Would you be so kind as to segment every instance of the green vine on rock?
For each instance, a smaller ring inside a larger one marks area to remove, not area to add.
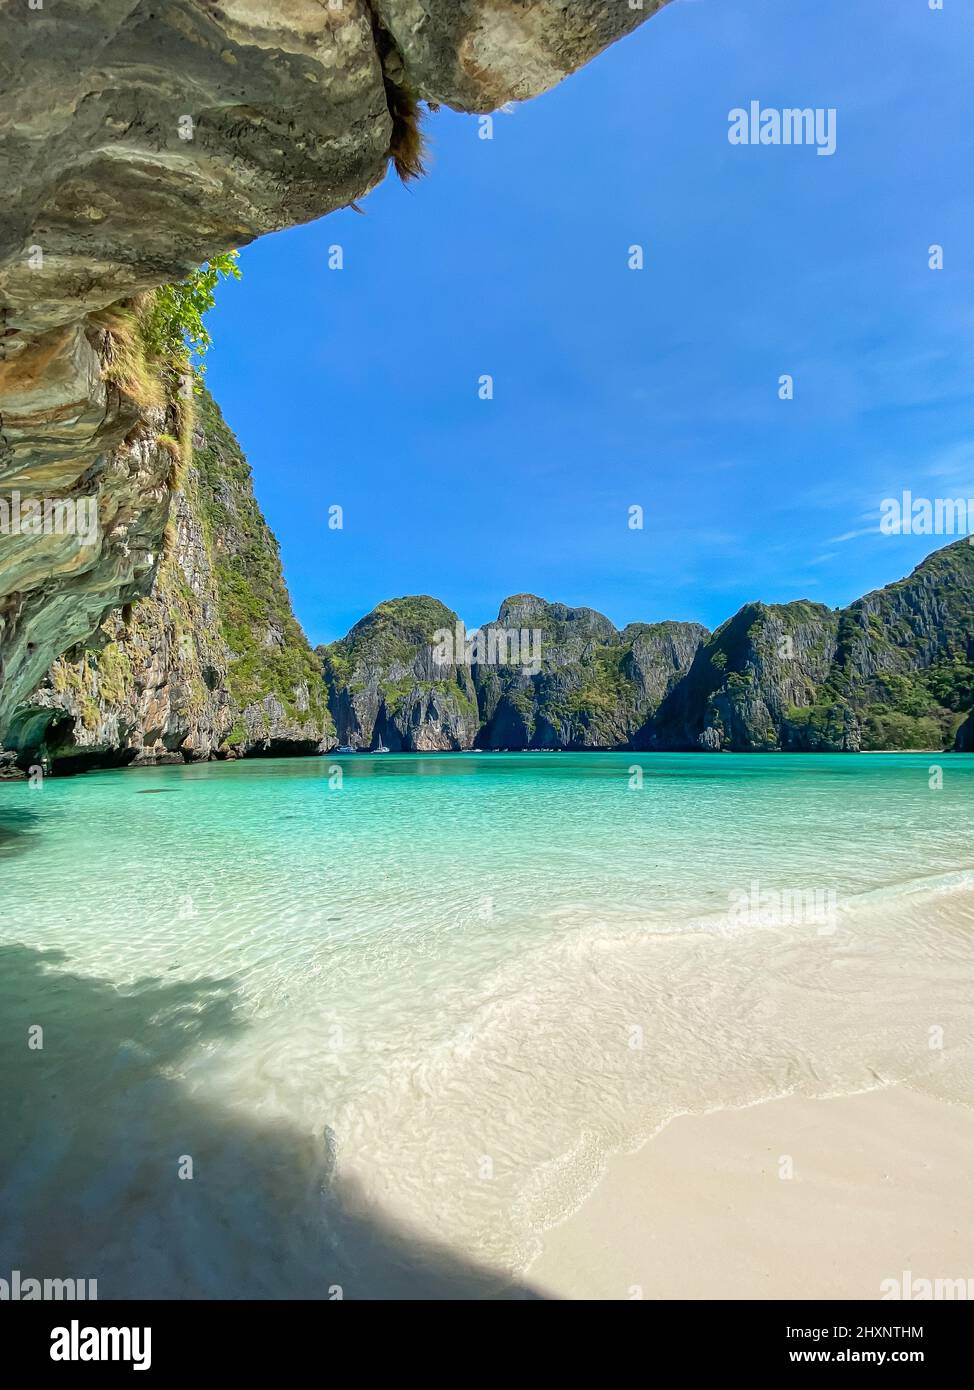
[[[195,359],[196,376],[201,377],[206,373],[203,358],[212,344],[212,338],[204,322],[204,315],[214,306],[216,288],[221,279],[241,279],[241,272],[237,264],[238,251],[231,251],[213,257],[196,270],[185,281],[160,287],[154,294],[143,319],[142,329],[146,348],[151,357],[172,364],[178,372]]]

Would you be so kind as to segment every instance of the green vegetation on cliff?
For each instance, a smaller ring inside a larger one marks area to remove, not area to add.
[[[974,552],[965,540],[933,553],[909,576],[859,600],[839,614],[835,650],[830,670],[818,693],[816,704],[845,706],[855,712],[862,729],[861,747],[871,750],[950,747],[974,701]]]
[[[835,751],[950,748],[974,702],[974,551],[964,539],[928,556],[910,575],[837,611],[804,600],[786,605],[747,604],[721,627],[704,647],[687,678],[661,710],[651,734],[651,746]]]
[[[180,469],[164,548],[150,595],[108,616],[89,648],[73,650],[55,662],[43,684],[16,714],[10,745],[26,758],[46,753],[61,768],[191,759],[254,752],[311,752],[334,741],[323,675],[291,610],[277,545],[254,499],[250,468],[210,395],[200,389],[191,456]],[[161,435],[154,446],[175,456],[172,437]]]
[[[201,378],[206,370],[202,360],[212,343],[212,338],[204,322],[204,315],[215,305],[215,290],[221,278],[241,279],[236,250],[212,257],[181,282],[161,286],[147,297],[142,317],[142,332],[148,354],[155,360],[188,367],[194,356],[196,370]]]
[[[334,676],[339,679],[343,673],[347,679],[359,660],[367,660],[374,667],[410,666],[419,647],[432,646],[437,631],[446,630],[453,634],[458,616],[436,599],[426,596],[410,596],[382,603],[357,623],[344,638],[323,649],[324,660]]]
[[[505,652],[513,635],[530,641],[531,661],[484,662],[471,668],[479,717],[473,740],[485,748],[635,748],[755,751],[836,751],[971,748],[974,743],[974,551],[964,540],[929,556],[911,575],[838,611],[808,600],[779,605],[748,603],[712,634],[690,622],[632,623],[621,633],[595,610],[549,603],[531,594],[518,594],[502,603],[498,619],[482,631],[503,630]],[[414,743],[426,714],[421,694],[438,683],[422,679],[421,658],[437,628],[452,629],[456,615],[432,598],[398,599],[381,605],[321,655],[340,732],[357,728],[352,713],[371,709],[370,731],[380,708],[408,726]],[[453,710],[463,709],[467,687],[460,681],[450,691]]]
[[[419,594],[381,603],[350,630],[345,638],[317,650],[329,691],[330,706],[341,742],[368,747],[380,740],[393,749],[458,749],[472,746],[478,725],[477,701],[470,670],[462,664],[441,664],[436,660],[437,633],[455,634],[458,616],[435,598]]]
[[[475,674],[484,724],[480,742],[489,747],[611,748],[628,746],[671,687],[687,672],[706,631],[698,625],[674,622],[631,624],[620,634],[608,618],[594,610],[549,603],[532,595],[520,594],[502,602],[496,623],[488,627],[532,633],[531,648],[537,639],[538,670],[518,666],[478,668]]]
[[[192,455],[199,480],[199,514],[215,574],[220,628],[231,654],[227,677],[230,693],[241,708],[276,699],[293,720],[317,722],[327,734],[333,732],[321,670],[293,613],[282,573],[278,543],[267,525],[253,493],[251,468],[212,397],[204,388],[198,399],[197,422],[206,440]],[[246,728],[239,720],[227,740],[232,746],[245,740]]]

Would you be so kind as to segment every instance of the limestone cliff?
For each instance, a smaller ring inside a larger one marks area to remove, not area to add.
[[[0,1],[0,186],[0,489],[34,499],[92,497],[99,508],[98,535],[81,547],[70,534],[0,536],[0,739],[15,707],[29,696],[55,657],[93,634],[109,611],[151,590],[171,501],[165,458],[153,447],[151,434],[168,430],[133,392],[105,377],[112,350],[99,315],[160,285],[179,280],[211,257],[274,230],[313,219],[361,198],[382,179],[391,160],[407,175],[419,168],[419,101],[478,112],[543,92],[659,9],[663,0],[647,0],[641,8],[592,0],[272,0],[256,5],[249,0],[89,0],[74,6]]]
[[[394,600],[380,605],[340,641],[320,650],[339,741],[368,748],[381,739],[394,751],[473,748],[586,748],[624,746],[686,670],[707,633],[701,626],[681,623],[633,624],[620,634],[606,617],[590,609],[573,609],[524,594],[503,601],[497,620],[474,633],[457,632],[457,614],[427,596]]]
[[[120,322],[95,318],[47,336],[40,357],[28,353],[0,365],[3,382],[0,421],[0,499],[9,510],[46,501],[94,507],[97,522],[91,535],[56,523],[40,533],[11,529],[0,536],[0,733],[18,701],[32,692],[58,653],[89,637],[109,609],[132,600],[152,587],[170,506],[171,453],[158,439],[179,435],[176,407],[162,393],[141,393],[127,373],[128,345]]]
[[[974,549],[963,539],[928,557],[910,576],[836,611],[805,601],[783,605],[749,604],[722,626],[700,651],[686,679],[672,693],[636,741],[641,747],[759,750],[855,751],[861,749],[949,747],[974,698]]]
[[[762,750],[778,748],[785,712],[792,707],[809,705],[828,673],[834,652],[838,616],[824,606],[804,601],[785,605],[748,604],[720,627],[700,649],[685,679],[669,695],[656,714],[638,734],[635,741],[638,747]]]
[[[345,639],[318,649],[329,690],[329,702],[340,743],[368,749],[382,742],[392,751],[453,751],[472,748],[479,726],[475,691],[470,668],[462,662],[437,660],[437,632],[456,630],[457,615],[429,596],[413,596],[381,604],[352,628]]]
[[[503,601],[496,622],[484,628],[488,656],[491,632],[519,633],[518,650],[532,657],[537,642],[538,670],[531,669],[531,663],[477,663],[474,670],[483,727],[478,740],[483,747],[526,748],[602,748],[628,745],[637,731],[689,667],[700,644],[708,635],[703,627],[685,623],[631,624],[621,634],[607,618],[594,610],[549,603],[532,595],[520,595]]]
[[[620,748],[711,751],[850,751],[913,748],[974,750],[974,549],[964,539],[928,557],[910,576],[836,611],[806,600],[783,605],[748,604],[712,634],[692,622],[633,623],[619,632],[607,618],[591,609],[565,607],[525,593],[505,600],[496,619],[472,639],[467,663],[453,669],[436,701],[430,699],[433,628],[453,629],[456,615],[433,599],[399,600],[383,605],[322,655],[340,737],[368,745],[375,733],[393,748]],[[476,726],[472,726],[462,705],[471,679],[477,703]],[[423,604],[423,625],[402,621],[416,604]]]
[[[320,670],[292,613],[281,570],[278,548],[254,499],[249,466],[211,397],[205,392],[198,398],[190,464],[176,492],[168,548],[150,595],[104,621],[94,641],[59,658],[38,691],[16,711],[6,740],[24,765],[46,755],[57,770],[264,753],[316,752],[335,742]]]

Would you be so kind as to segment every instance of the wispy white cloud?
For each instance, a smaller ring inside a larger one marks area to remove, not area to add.
[[[828,539],[827,544],[838,544],[848,542],[866,535],[878,533],[879,529],[877,525],[864,528],[857,529],[846,532]]]
[[[974,441],[964,441],[946,450],[941,456],[926,472],[926,476],[935,477],[953,477],[964,476],[968,478],[974,475]]]

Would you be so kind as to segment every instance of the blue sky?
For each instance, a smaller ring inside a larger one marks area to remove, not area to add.
[[[382,599],[424,591],[445,600],[470,626],[494,616],[504,596],[521,590],[606,612],[617,624],[670,617],[717,625],[747,601],[810,598],[836,606],[905,574],[944,539],[878,534],[879,502],[908,488],[918,496],[974,496],[974,82],[974,5],[955,0],[932,12],[924,0],[678,0],[553,92],[494,117],[494,139],[478,139],[478,118],[443,111],[428,118],[432,172],[407,190],[392,176],[354,211],[265,238],[240,253],[244,281],[221,288],[207,380],[250,458],[259,500],[280,542],[295,609],[313,643],[335,639]],[[755,100],[767,107],[835,107],[837,149],[829,158],[808,147],[731,146],[727,112]],[[930,244],[944,245],[944,271],[928,269]],[[645,270],[628,269],[628,247],[645,247]],[[778,400],[778,378],[794,376],[795,400]],[[344,507],[344,530],[327,528],[330,505]],[[644,530],[628,529],[629,506],[644,507]],[[493,375],[494,400],[479,399],[478,379]],[[327,268],[332,244],[343,246],[344,269]]]

